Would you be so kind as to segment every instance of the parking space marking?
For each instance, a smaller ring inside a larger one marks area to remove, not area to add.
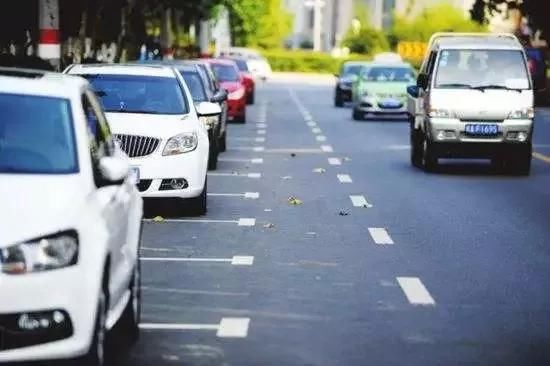
[[[543,161],[547,163],[550,163],[550,157],[545,155],[541,153],[535,152],[533,152],[532,155],[535,158],[539,160]]]
[[[265,142],[266,140],[266,138],[264,137],[257,137],[256,139],[255,137],[255,142]]]
[[[332,152],[334,151],[331,145],[322,145],[321,148],[322,151],[327,152]]]
[[[329,165],[340,165],[342,164],[341,159],[332,157],[333,158],[328,158],[328,161]]]
[[[352,181],[351,177],[347,174],[337,174],[337,177],[341,184],[342,183],[352,183]]]
[[[373,207],[372,204],[368,203],[366,199],[363,195],[350,195],[350,200],[351,200],[354,207],[358,207],[369,208]]]
[[[257,164],[263,164],[264,161],[263,158],[242,159],[240,158],[226,158],[220,157],[218,160],[218,161],[223,162],[239,162]]]
[[[245,177],[254,179],[258,179],[261,178],[261,173],[249,173],[229,172],[208,172],[207,175],[209,176],[230,177]]]
[[[254,261],[254,256],[249,256],[237,255],[230,258],[203,258],[181,257],[141,257],[140,260],[146,262],[201,262],[224,263],[230,263],[231,265],[242,266],[251,266]]]
[[[265,142],[265,137],[229,137],[227,138],[231,141],[250,142]]]
[[[258,129],[263,129],[267,128],[267,124],[265,123],[257,123],[256,126]]]
[[[395,243],[394,242],[385,228],[368,228],[369,233],[374,242],[379,245],[392,245]]]
[[[159,323],[141,323],[139,326],[140,329],[147,330],[159,330],[178,331],[201,330],[219,330],[219,324],[201,324],[179,323],[165,323],[167,324]]]
[[[160,222],[163,223],[224,223],[239,224],[239,226],[243,226],[245,225],[240,225],[240,220],[244,219],[235,220],[229,220],[207,219],[173,219],[165,218]],[[155,222],[155,219],[142,219],[143,222]],[[249,219],[245,219],[244,220],[248,220]],[[252,226],[254,225],[249,225]]]
[[[262,146],[247,147],[245,146],[238,146],[236,147],[232,147],[231,150],[238,151],[249,151],[260,152],[264,151],[264,147]]]
[[[238,226],[255,226],[256,222],[256,219],[254,218],[240,218],[237,223],[238,223]]]
[[[266,130],[264,129],[259,129],[261,130],[257,130],[257,134],[261,135],[265,135],[266,134]]]
[[[222,318],[217,331],[217,336],[221,338],[243,338],[247,337],[249,328],[250,320],[249,318]]]
[[[210,197],[241,197],[247,199],[258,199],[259,197],[259,193],[257,192],[247,192],[243,193],[208,193],[207,195]]]
[[[312,132],[315,134],[321,134],[322,132],[322,130],[320,128],[316,127],[314,128],[312,128]]]
[[[416,277],[397,277],[397,281],[405,294],[409,302],[413,305],[424,305],[433,306],[435,305],[435,301],[420,279]]]

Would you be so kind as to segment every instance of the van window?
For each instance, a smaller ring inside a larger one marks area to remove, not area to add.
[[[531,88],[528,72],[522,52],[518,50],[442,50],[439,59],[437,66],[435,88],[470,88],[503,89],[519,89],[523,90]]]

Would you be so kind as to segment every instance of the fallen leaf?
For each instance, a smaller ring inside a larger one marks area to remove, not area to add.
[[[290,176],[283,176],[282,179],[285,180],[289,180],[293,178]]]
[[[275,225],[271,223],[267,223],[262,226],[265,228],[274,228]]]
[[[350,214],[349,211],[341,210],[339,213],[340,216],[348,216]]]
[[[293,197],[289,197],[288,199],[288,203],[292,205],[299,205],[303,204],[303,201],[297,198]]]
[[[155,222],[159,223],[164,221],[164,218],[161,216],[156,216],[153,218],[153,222]]]
[[[326,169],[322,168],[317,168],[313,169],[313,172],[316,173],[322,174],[326,172]]]

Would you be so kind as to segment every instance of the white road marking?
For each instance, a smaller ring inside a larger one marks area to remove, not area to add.
[[[170,219],[164,218],[163,220],[159,222],[160,224],[165,223],[226,223],[239,224],[240,220],[226,220],[204,219]],[[143,222],[155,222],[155,220],[153,219],[142,219]]]
[[[261,152],[265,150],[265,148],[261,146],[257,147],[254,147],[253,151],[257,152]]]
[[[265,137],[228,137],[227,136],[228,140],[233,141],[252,142],[262,142],[257,140],[259,139],[265,139]]]
[[[369,232],[374,242],[379,245],[392,245],[395,243],[394,242],[385,228],[368,228]]]
[[[231,263],[233,265],[251,266],[252,265],[254,261],[254,257],[252,256],[233,256]]]
[[[256,126],[258,129],[263,129],[267,128],[267,124],[263,123],[257,123]]]
[[[373,207],[372,204],[368,203],[366,199],[363,195],[349,195],[350,198],[354,207],[364,207],[369,208]]]
[[[248,199],[258,199],[259,197],[259,193],[257,192],[247,192],[243,193],[208,193],[208,196],[219,197],[242,197]]]
[[[142,247],[139,249],[145,251],[162,252],[171,252],[175,251],[174,249],[162,248],[154,248],[146,247]]]
[[[322,131],[320,128],[316,127],[314,128],[312,128],[312,132],[315,134],[319,134],[323,132]]]
[[[258,199],[260,196],[259,192],[245,192],[244,197],[246,199]]]
[[[322,151],[327,152],[332,152],[334,151],[331,145],[322,145],[321,148]]]
[[[257,179],[261,178],[261,173],[248,173],[248,178]]]
[[[142,286],[141,289],[145,291],[154,292],[158,292],[178,294],[188,294],[214,296],[224,296],[245,297],[249,297],[251,293],[247,292],[238,292],[218,291],[200,290],[188,289],[174,288],[154,287]]]
[[[208,172],[207,175],[209,176],[230,177],[246,177],[256,179],[261,178],[261,173],[249,173],[229,172]]]
[[[263,164],[264,161],[263,158],[254,158],[249,161],[253,164]]]
[[[259,129],[261,130],[257,130],[257,134],[261,135],[265,135],[266,134],[266,130],[264,129]]]
[[[340,165],[342,164],[341,159],[337,158],[328,158],[328,163],[331,165]]]
[[[308,123],[307,121],[307,125],[310,127],[314,127],[317,126],[317,123],[313,121],[309,121]]]
[[[250,322],[250,318],[222,318],[217,331],[217,336],[221,338],[243,338],[247,337]]]
[[[321,135],[317,135],[316,138],[317,141],[322,142],[326,141],[327,140],[326,136]]]
[[[139,326],[140,329],[149,330],[169,330],[176,331],[199,330],[219,330],[219,324],[201,324],[179,323],[168,323],[164,324],[160,323],[141,323]]]
[[[338,174],[337,176],[338,180],[342,183],[352,183],[352,180],[350,176],[346,174]]]
[[[264,147],[260,146],[249,147],[237,146],[236,147],[232,147],[231,150],[238,151],[252,151],[259,152],[264,151]]]
[[[420,279],[416,277],[397,277],[397,281],[405,294],[409,302],[414,305],[428,305],[435,306],[435,301],[426,288]]]
[[[255,138],[255,141],[258,142],[265,142],[266,140],[266,138],[264,137],[259,137]]]
[[[222,162],[239,162],[257,164],[263,164],[263,158],[242,159],[238,158],[224,158],[220,157],[218,160]]]
[[[140,260],[147,262],[202,262],[225,263],[230,263],[237,266],[249,266],[253,264],[254,260],[254,256],[247,256],[237,255],[230,258],[199,258],[177,257],[141,257]]]
[[[256,219],[254,218],[240,218],[238,222],[238,226],[255,226],[256,222]]]

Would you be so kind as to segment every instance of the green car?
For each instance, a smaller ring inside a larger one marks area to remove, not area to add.
[[[373,116],[378,117],[382,116],[395,118],[398,117],[406,117],[407,111],[407,93],[406,88],[412,84],[416,84],[416,77],[415,72],[411,65],[403,62],[392,62],[384,63],[374,62],[365,67],[360,76],[354,84],[352,93],[353,103],[353,120],[360,120]]]

